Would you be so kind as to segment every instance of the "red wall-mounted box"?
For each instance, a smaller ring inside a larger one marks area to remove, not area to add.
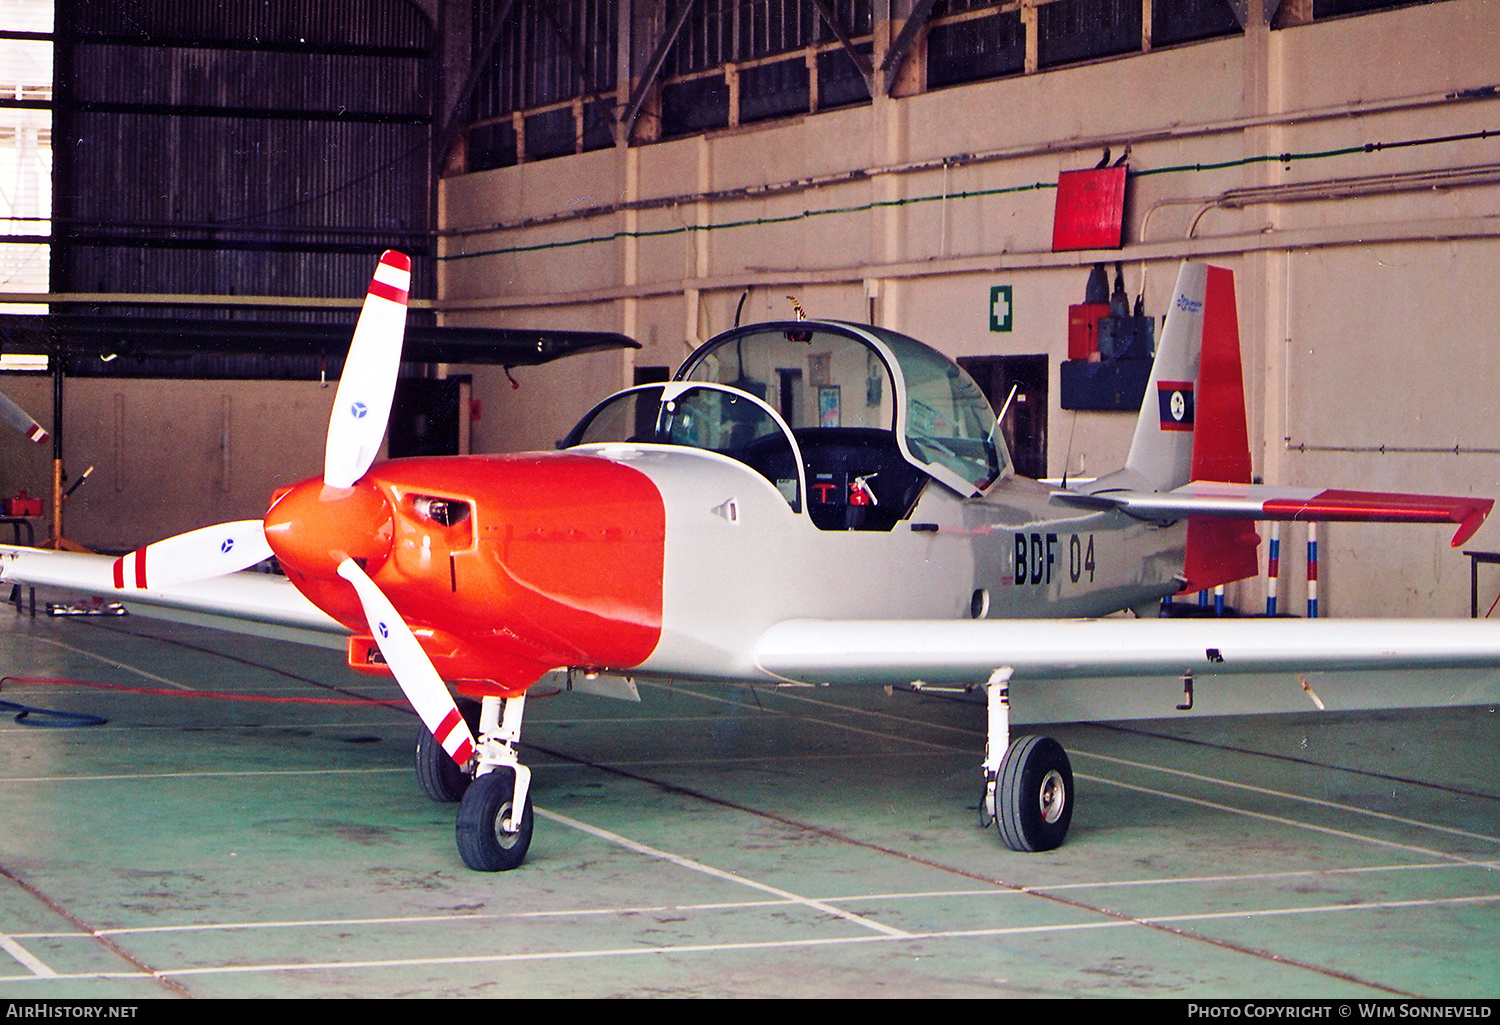
[[[1111,308],[1108,303],[1082,303],[1068,306],[1068,360],[1088,360],[1098,349],[1098,333],[1099,321],[1110,314]]]
[[[1059,175],[1052,248],[1054,252],[1093,249],[1118,249],[1122,246],[1124,205],[1127,166],[1120,166],[1063,172]]]

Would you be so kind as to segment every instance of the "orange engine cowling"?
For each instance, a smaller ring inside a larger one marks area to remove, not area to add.
[[[665,513],[660,493],[647,477],[624,465],[594,456],[547,454],[399,460],[372,467],[357,487],[378,492],[390,518],[382,524],[368,498],[344,507],[303,498],[300,507],[344,522],[289,522],[276,530],[283,537],[315,536],[309,544],[284,543],[276,549],[295,584],[315,603],[356,632],[350,651],[351,666],[368,671],[385,671],[370,649],[362,614],[351,589],[332,571],[341,553],[365,560],[367,571],[413,630],[440,675],[470,696],[518,694],[549,669],[565,666],[624,669],[640,664],[653,653],[661,635]],[[344,527],[374,535],[358,543],[340,536]],[[280,499],[267,519],[269,525],[287,499]]]

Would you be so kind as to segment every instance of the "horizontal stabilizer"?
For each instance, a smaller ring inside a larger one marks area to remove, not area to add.
[[[1451,544],[1458,548],[1480,528],[1494,505],[1493,500],[1480,498],[1200,482],[1195,482],[1167,493],[1120,491],[1089,495],[1083,502],[1095,508],[1104,500],[1134,517],[1157,520],[1204,516],[1277,521],[1447,523],[1459,525]]]

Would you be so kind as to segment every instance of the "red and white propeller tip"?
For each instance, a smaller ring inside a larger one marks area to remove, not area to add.
[[[265,537],[262,520],[246,520],[210,526],[156,542],[116,560],[113,570],[115,588],[122,590],[142,590],[167,587],[216,577],[246,569],[270,557],[273,553]]]
[[[346,559],[338,566],[338,573],[355,588],[376,644],[402,690],[424,724],[457,764],[464,765],[474,752],[475,740],[440,676],[413,633],[389,600],[370,577],[351,559]]]

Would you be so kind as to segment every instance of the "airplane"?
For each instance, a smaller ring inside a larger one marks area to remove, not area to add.
[[[392,251],[381,257],[358,322],[329,423],[323,474],[276,491],[264,519],[220,524],[156,542],[119,559],[0,546],[0,580],[113,592],[122,599],[345,638],[351,668],[393,675],[423,723],[414,756],[419,783],[432,799],[458,803],[455,834],[462,861],[476,871],[512,870],[524,863],[533,835],[531,772],[518,755],[527,691],[550,673],[771,684],[867,684],[982,689],[988,713],[980,816],[1013,851],[1049,851],[1064,842],[1075,808],[1072,768],[1061,744],[1043,735],[1010,737],[1010,682],[1137,675],[1196,677],[1286,670],[1500,666],[1500,630],[1475,621],[1160,619],[1162,601],[1257,574],[1255,520],[1456,523],[1455,548],[1480,529],[1493,500],[1252,484],[1232,272],[1192,262],[1182,266],[1125,466],[1101,478],[1058,487],[1015,474],[992,408],[972,378],[938,350],[884,327],[807,319],[736,327],[698,347],[669,382],[630,387],[589,410],[557,452],[399,459],[376,464],[402,350],[411,261]],[[274,556],[285,576],[237,572]]]

